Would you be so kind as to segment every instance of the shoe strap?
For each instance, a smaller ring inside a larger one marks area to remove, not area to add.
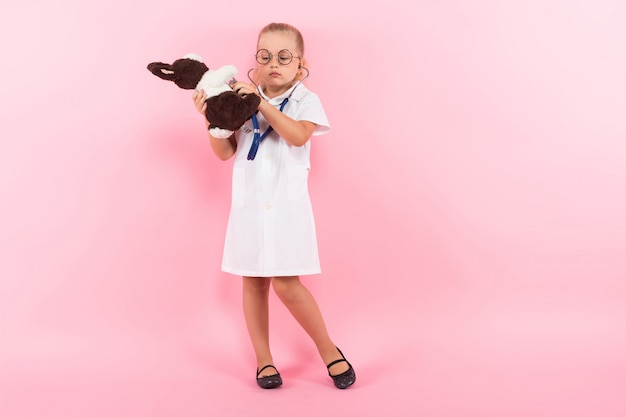
[[[351,366],[349,362],[344,358],[340,359],[339,359],[332,362],[327,365],[327,369],[329,369],[334,365],[339,363],[344,362],[348,363],[349,366]]]
[[[270,367],[275,369],[277,373],[275,374],[278,375],[279,375],[279,373],[277,369],[274,365],[268,364],[270,365],[267,365],[258,370],[257,371],[256,375],[258,378],[258,375],[264,371],[266,369]]]
[[[351,366],[351,365],[346,359],[342,352],[338,347],[337,350],[342,357],[342,359],[339,359],[332,362],[327,365],[327,368],[330,372],[330,368],[334,365],[342,362],[346,362],[350,368]]]

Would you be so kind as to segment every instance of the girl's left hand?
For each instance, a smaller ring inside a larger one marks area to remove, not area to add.
[[[231,86],[232,90],[236,92],[238,95],[243,96],[251,94],[257,94],[257,92],[256,88],[252,85],[248,83],[238,81],[238,82],[233,83]]]

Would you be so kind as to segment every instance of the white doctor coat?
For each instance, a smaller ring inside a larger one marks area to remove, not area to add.
[[[222,264],[222,270],[236,275],[257,277],[294,276],[316,274],[321,272],[313,214],[308,189],[308,176],[310,168],[310,140],[303,146],[291,146],[273,131],[262,141],[254,160],[248,160],[247,156],[253,139],[252,123],[249,119],[236,134],[237,150],[233,166],[231,207],[226,234]],[[330,126],[318,96],[301,84],[295,86],[280,96],[267,100],[278,108],[283,99],[291,95],[282,112],[295,120],[305,120],[317,124],[313,136],[328,133]],[[268,124],[259,111],[257,116],[262,134],[268,128]]]

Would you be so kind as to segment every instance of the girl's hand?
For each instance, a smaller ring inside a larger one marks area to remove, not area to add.
[[[202,90],[198,91],[195,91],[192,97],[193,97],[194,104],[198,112],[204,115],[206,114],[206,106],[207,108],[206,101],[207,97],[205,92]]]
[[[243,96],[251,94],[257,94],[257,90],[256,89],[253,85],[243,82],[236,82],[232,84],[231,85],[232,90],[236,92],[238,95]]]

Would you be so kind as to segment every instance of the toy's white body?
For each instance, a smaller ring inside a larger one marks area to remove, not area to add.
[[[238,71],[233,65],[227,65],[215,70],[209,69],[202,77],[198,83],[196,89],[205,91],[207,97],[213,97],[227,91],[232,91],[228,83],[234,78]]]

